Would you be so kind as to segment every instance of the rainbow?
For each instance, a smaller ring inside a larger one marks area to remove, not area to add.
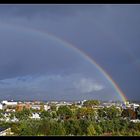
[[[43,36],[43,37],[47,36],[54,40],[59,42],[63,44],[65,44],[63,45],[72,49],[76,52],[83,56],[87,60],[98,69],[103,76],[107,79],[114,89],[118,94],[124,103],[125,102],[128,100],[124,93],[123,92],[119,87],[108,73],[98,64],[97,63],[97,62],[86,53],[82,50],[75,46],[70,43],[69,42],[59,38],[54,35],[53,35],[48,32],[43,31],[38,29],[31,28],[19,27],[15,26],[17,27],[14,27],[21,30],[22,28],[25,32],[25,30],[30,31],[33,33],[37,34],[38,32],[38,34]],[[10,24],[5,24],[8,25]],[[11,27],[11,24],[10,25]]]

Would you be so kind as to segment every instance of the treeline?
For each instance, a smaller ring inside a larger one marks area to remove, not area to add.
[[[30,119],[31,114],[33,110],[29,110],[25,109],[19,112],[15,112],[12,117],[16,116],[19,120],[19,122],[13,123],[7,123],[1,122],[1,126],[10,126],[14,135],[23,136],[42,136],[63,135],[72,136],[74,135],[79,136],[77,135],[84,136],[95,136],[112,135],[116,135],[120,136],[127,135],[129,136],[140,135],[140,123],[135,123],[131,122],[129,117],[130,113],[120,109],[113,106],[108,108],[104,108],[96,109],[92,108],[90,103],[86,103],[83,107],[79,108],[75,105],[67,106],[60,106],[57,111],[56,108],[52,108],[54,109],[50,111],[43,111],[43,109],[40,113],[40,117],[42,117],[38,120]],[[98,102],[96,102],[97,106]]]

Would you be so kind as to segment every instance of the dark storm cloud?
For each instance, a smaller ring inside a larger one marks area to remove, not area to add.
[[[78,100],[89,99],[93,98],[96,99],[101,96],[107,96],[103,99],[109,98],[107,99],[118,99],[118,94],[112,90],[114,89],[112,88],[106,88],[107,86],[103,81],[99,81],[92,77],[87,78],[80,74],[76,74],[66,75],[65,76],[53,74],[53,75],[32,76],[26,76],[8,79],[2,80],[3,83],[9,83],[0,85],[0,89],[2,97],[3,98],[11,97],[15,99],[34,99],[38,98],[44,100],[42,99],[53,100]],[[108,96],[108,91],[112,93]]]
[[[82,49],[99,63],[111,76],[119,85],[125,92],[127,96],[131,98],[134,97],[140,98],[139,96],[140,86],[137,84],[140,83],[139,68],[139,64],[134,64],[139,60],[140,48],[140,42],[139,38],[140,34],[140,5],[0,5],[0,22],[5,23],[13,24],[14,26],[18,25],[31,28],[39,29],[43,31],[48,31],[63,39],[65,39],[74,44],[78,47]],[[21,65],[20,60],[15,59],[15,64],[12,63],[11,66],[4,68],[1,61],[1,71],[8,71],[8,69],[17,73],[20,71],[25,71],[23,67],[24,64]],[[38,66],[44,65],[42,58],[42,63],[38,62]],[[57,68],[53,65],[48,66],[53,69]],[[62,61],[66,68],[68,64],[65,64],[65,61]],[[26,62],[30,56],[27,55]],[[39,54],[42,54],[43,59],[43,54],[44,50]],[[37,48],[35,51],[36,52],[40,51]],[[10,63],[10,60],[7,60],[7,63]],[[47,56],[52,55],[50,52]],[[35,65],[33,63],[32,67]],[[18,67],[15,69],[13,68]]]
[[[38,16],[43,16],[48,14],[60,16],[63,17],[61,16],[71,15],[75,15],[77,13],[81,12],[81,10],[84,12],[90,12],[90,10],[96,10],[96,11],[100,12],[100,10],[106,8],[106,6],[100,5],[94,5],[94,9],[93,9],[93,5],[70,5],[64,4],[60,5],[59,3],[59,5],[55,4],[51,5],[53,4],[46,5],[48,4],[37,5],[33,4],[27,5],[29,4],[25,5],[27,4],[22,5],[18,4],[20,5],[12,5],[8,4],[10,5],[0,5],[0,10],[1,14],[8,13],[15,16],[23,16],[25,17],[29,15],[34,17],[40,15]]]
[[[55,72],[56,73],[62,72],[65,73],[65,71],[70,72],[79,72],[79,71],[82,65],[83,69],[84,72],[84,66],[87,60],[83,60],[85,59],[66,45],[57,41],[49,39],[49,37],[43,35],[39,36],[38,33],[34,32],[24,32],[24,30],[16,30],[16,28],[12,28],[8,29],[5,27],[1,27],[0,30],[0,79],[4,79],[13,77],[26,75],[33,74],[42,74],[47,73],[47,74]]]

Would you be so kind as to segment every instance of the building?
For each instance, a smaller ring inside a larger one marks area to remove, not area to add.
[[[138,119],[134,119],[129,121],[136,123],[140,123],[140,120]]]
[[[0,110],[4,109],[3,108],[3,106],[0,102]]]
[[[30,118],[35,119],[40,119],[40,117],[38,113],[32,113],[32,117]]]
[[[81,100],[81,105],[83,105],[85,101],[86,102],[88,100],[83,100],[82,102]]]
[[[44,105],[44,110],[46,111],[50,109],[50,106],[48,105]]]
[[[129,101],[127,101],[123,103],[126,105],[129,105]]]
[[[4,104],[8,106],[16,106],[17,104],[17,102],[10,101],[10,102],[6,100],[1,102],[3,103],[1,104]]]
[[[19,121],[15,116],[14,118],[9,121],[13,122],[18,122]]]
[[[29,104],[25,104],[21,103],[17,105],[16,108],[17,111],[22,111],[24,109],[22,108],[29,109],[31,108],[31,105]]]
[[[16,110],[14,109],[8,109],[7,107],[6,112],[16,112]]]
[[[31,108],[35,110],[41,110],[41,106],[43,105],[32,105]]]
[[[11,128],[4,128],[0,127],[0,136],[7,136],[13,134],[11,132]]]
[[[129,107],[135,111],[139,106],[139,104],[134,103],[130,103],[132,104],[129,104]]]

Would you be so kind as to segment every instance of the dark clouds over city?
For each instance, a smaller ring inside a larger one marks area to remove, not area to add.
[[[117,99],[119,98],[116,92],[112,86],[98,69],[82,56],[70,48],[65,44],[58,42],[54,39],[50,39],[49,36],[39,35],[38,32],[31,30],[38,30],[41,32],[48,32],[63,40],[65,40],[82,50],[98,63],[113,79],[118,85],[129,99],[140,99],[139,90],[140,92],[140,74],[139,76],[140,66],[139,56],[140,50],[140,42],[139,38],[140,34],[140,5],[0,5],[0,98],[31,99],[70,99],[74,99],[97,98],[105,100],[108,99]]]

